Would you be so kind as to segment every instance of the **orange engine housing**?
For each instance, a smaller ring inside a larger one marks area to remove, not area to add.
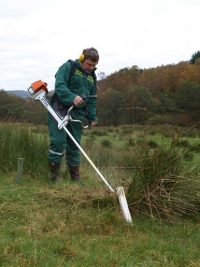
[[[48,93],[47,84],[48,83],[41,81],[43,80],[39,80],[34,82],[31,84],[31,87],[35,93],[36,93],[41,90],[43,90],[47,93]]]

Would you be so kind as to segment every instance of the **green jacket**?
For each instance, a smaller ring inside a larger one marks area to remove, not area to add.
[[[77,60],[75,61],[76,67],[74,74],[71,77],[70,72],[73,65],[68,61],[61,66],[56,73],[55,92],[57,96],[62,104],[68,106],[72,104],[76,96],[82,96],[86,97],[85,103],[77,107],[72,110],[71,114],[74,119],[78,119],[83,120],[81,119],[87,118],[89,122],[96,121],[96,84],[93,78],[93,74],[88,74],[83,71],[80,66],[80,62]]]

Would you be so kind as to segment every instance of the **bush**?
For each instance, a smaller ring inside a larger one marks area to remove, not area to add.
[[[112,142],[109,140],[105,139],[101,141],[101,145],[106,148],[112,148]]]
[[[151,218],[167,219],[172,222],[176,221],[183,216],[196,215],[198,214],[200,203],[200,197],[199,193],[200,189],[200,180],[192,177],[188,177],[188,175],[183,175],[183,160],[184,156],[183,152],[172,146],[169,148],[162,147],[152,150],[145,146],[143,149],[143,154],[140,150],[135,156],[137,160],[134,160],[135,171],[132,174],[132,181],[129,187],[127,196],[131,211],[134,213],[141,213],[153,217]]]
[[[151,148],[157,148],[158,146],[158,144],[153,140],[149,140],[147,143],[147,145]]]

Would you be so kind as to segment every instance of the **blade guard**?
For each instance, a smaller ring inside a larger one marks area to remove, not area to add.
[[[33,91],[35,95],[38,91],[43,90],[47,93],[46,94],[48,93],[47,84],[48,83],[41,81],[43,80],[39,80],[34,82],[31,84],[31,88]]]

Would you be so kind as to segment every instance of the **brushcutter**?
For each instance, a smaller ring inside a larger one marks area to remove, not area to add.
[[[125,194],[123,187],[117,187],[115,191],[99,170],[88,156],[86,153],[68,130],[66,127],[69,122],[72,122],[83,123],[79,120],[75,120],[71,117],[70,112],[73,108],[73,105],[70,107],[66,115],[67,116],[62,117],[59,113],[55,112],[54,110],[49,103],[46,97],[47,92],[48,94],[47,83],[44,82],[40,80],[37,81],[33,82],[29,88],[27,89],[30,95],[33,99],[37,101],[37,100],[41,102],[58,123],[58,127],[60,130],[63,129],[71,139],[93,168],[105,184],[109,190],[113,193],[117,193],[120,205],[124,219],[129,223],[132,223],[132,220],[130,212],[128,206]]]

